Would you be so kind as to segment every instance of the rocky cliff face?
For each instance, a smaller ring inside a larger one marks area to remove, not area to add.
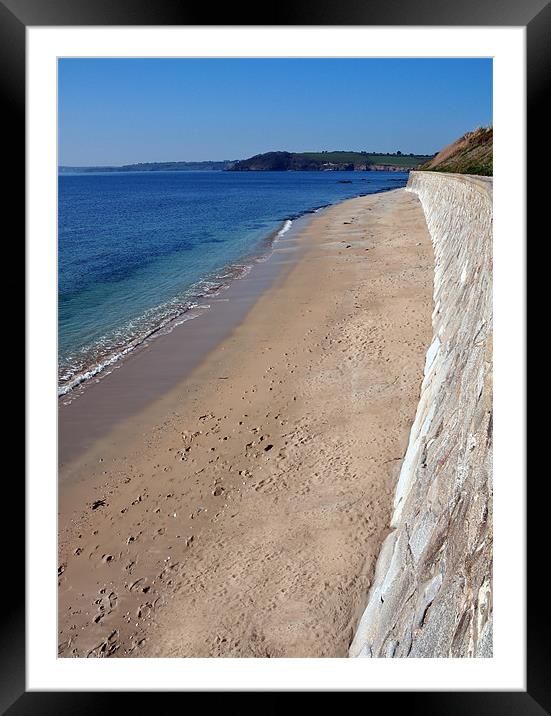
[[[383,544],[365,609],[349,651],[351,657],[490,657],[492,653],[492,179],[460,175],[411,172],[407,189],[420,197],[433,243],[435,256],[433,340],[427,354],[420,401],[396,488],[391,532]]]
[[[385,164],[369,164],[362,168],[367,171],[387,171],[391,172],[395,171],[400,172],[406,172],[410,171],[410,168],[402,166],[393,165]]]

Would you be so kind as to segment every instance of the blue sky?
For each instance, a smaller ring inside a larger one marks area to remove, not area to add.
[[[59,163],[63,165],[116,165],[135,162],[237,159],[272,150],[311,151],[339,149],[410,153],[434,153],[468,130],[492,123],[492,59],[184,59],[163,58],[159,59],[61,59],[58,66],[59,130]]]

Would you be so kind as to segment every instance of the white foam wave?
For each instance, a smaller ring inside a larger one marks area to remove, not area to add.
[[[125,347],[115,351],[86,370],[82,371],[76,373],[73,378],[58,388],[58,397],[61,397],[105,370],[107,367],[112,366],[138,347],[147,343],[148,339],[155,335],[170,333],[172,329],[188,320],[192,320],[202,314],[202,311],[193,311],[192,308],[198,308],[207,309],[211,306],[200,306],[197,305],[190,307],[187,312],[177,317],[171,316],[154,328],[130,341]],[[112,371],[106,371],[105,375],[109,374]]]
[[[293,221],[289,219],[285,220],[283,227],[277,232],[277,233],[274,240],[276,240],[280,238],[285,234],[288,232],[292,225]]]

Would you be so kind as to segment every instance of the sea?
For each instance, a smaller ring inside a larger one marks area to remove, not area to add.
[[[128,354],[185,321],[200,317],[214,297],[219,296],[230,283],[247,275],[257,262],[268,258],[279,238],[292,227],[294,219],[345,199],[406,186],[407,172],[278,172],[177,171],[171,172],[127,172],[59,174],[58,181],[58,394],[64,395],[108,370]]]

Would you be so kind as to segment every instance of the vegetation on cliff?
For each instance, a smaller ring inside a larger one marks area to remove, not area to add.
[[[419,167],[419,170],[434,171],[489,176],[493,176],[493,127],[480,127],[471,132],[467,133],[443,149],[431,160]]]

